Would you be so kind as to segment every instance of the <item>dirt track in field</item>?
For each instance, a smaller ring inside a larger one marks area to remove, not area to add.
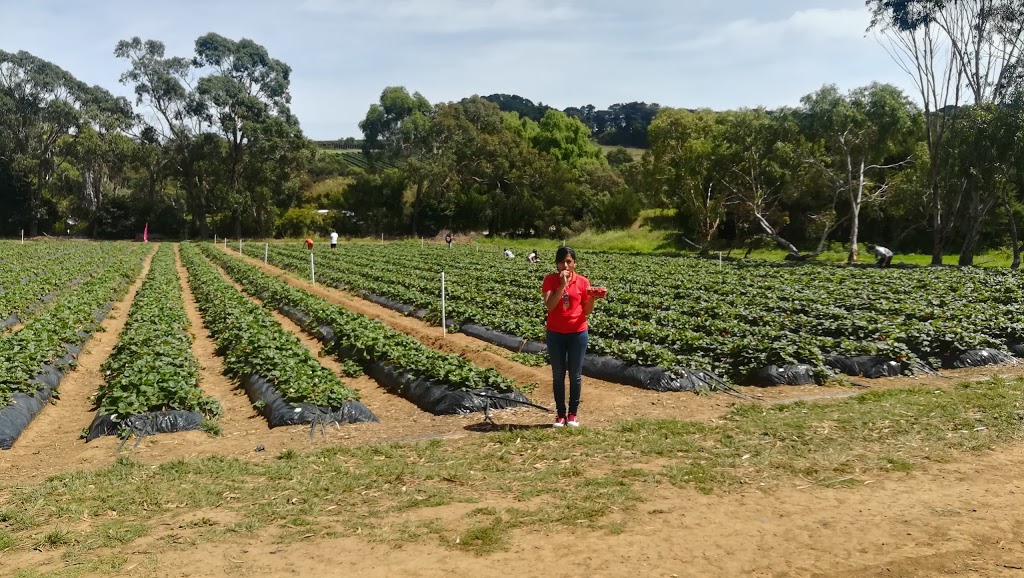
[[[912,474],[881,474],[870,484],[851,489],[823,489],[809,486],[706,496],[691,490],[662,489],[646,498],[620,535],[583,529],[555,533],[516,531],[509,551],[483,557],[447,549],[429,541],[393,547],[356,538],[315,538],[286,545],[277,544],[270,530],[186,549],[169,545],[175,528],[156,528],[149,538],[118,552],[129,557],[124,576],[331,575],[330,567],[346,575],[379,576],[577,575],[604,576],[1024,576],[1024,524],[1018,515],[1024,494],[1024,447],[967,456],[970,462],[927,465]],[[194,338],[193,352],[203,365],[202,387],[224,405],[221,438],[194,431],[146,438],[137,449],[127,445],[123,453],[149,463],[214,454],[261,461],[271,459],[282,450],[443,437],[458,445],[458,438],[480,435],[481,416],[431,416],[364,377],[344,381],[361,392],[363,401],[382,423],[347,425],[310,440],[308,427],[268,428],[239,387],[223,375],[223,363],[205,329],[187,282],[183,292]],[[115,345],[132,300],[149,263],[124,300],[116,304],[80,357],[79,367],[64,378],[61,401],[45,409],[11,451],[0,453],[0,485],[33,482],[53,473],[104,466],[116,460],[118,439],[105,438],[86,445],[76,436],[94,417],[87,400],[103,380],[98,369]],[[312,284],[256,260],[247,260],[263,270],[348,309],[377,319],[439,350],[456,353],[522,382],[541,383],[530,399],[551,406],[549,367],[530,368],[510,360],[507,352],[462,334],[441,336],[440,329],[337,290]],[[740,400],[724,395],[661,394],[586,378],[581,415],[585,426],[600,427],[633,417],[666,417],[707,421],[717,419]],[[744,392],[768,404],[803,399],[824,402],[869,390],[909,387],[948,388],[960,380],[1024,376],[1024,364],[950,371],[945,376],[859,380],[867,389],[802,386],[767,389],[744,388]],[[51,570],[61,567],[59,551],[0,553],[0,565]],[[498,423],[545,426],[550,416],[531,408],[496,412]],[[275,313],[275,318],[317,356],[321,345],[286,318]],[[430,509],[429,516],[454,521],[465,515],[461,504]],[[324,367],[340,373],[336,359],[319,358]],[[516,506],[497,499],[473,506]],[[185,283],[188,275],[178,261],[179,274]]]

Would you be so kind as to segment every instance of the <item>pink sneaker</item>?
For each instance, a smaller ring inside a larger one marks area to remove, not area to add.
[[[574,413],[568,413],[567,425],[570,427],[574,427],[575,428],[580,426],[579,421],[577,415]]]
[[[552,425],[552,427],[556,428],[560,428],[565,427],[566,423],[567,423],[566,418],[567,417],[562,416],[558,416],[555,421]]]

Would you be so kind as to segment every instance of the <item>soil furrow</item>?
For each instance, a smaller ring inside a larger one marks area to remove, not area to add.
[[[100,367],[110,355],[118,342],[134,298],[147,275],[157,246],[147,256],[140,273],[123,298],[114,304],[97,330],[85,344],[74,369],[64,376],[59,387],[59,400],[45,408],[29,425],[10,450],[0,455],[0,471],[23,478],[18,473],[36,473],[87,467],[112,461],[119,441],[113,438],[102,438],[87,445],[81,437],[81,432],[90,425],[96,413],[89,400],[105,382]]]

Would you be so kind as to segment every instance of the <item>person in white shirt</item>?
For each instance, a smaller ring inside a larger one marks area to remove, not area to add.
[[[538,255],[536,250],[532,250],[529,254],[526,260],[530,263],[535,263],[539,262],[539,260]]]
[[[877,262],[880,267],[885,268],[889,267],[894,253],[889,249],[885,247],[871,244],[867,244],[867,247],[870,252],[878,257],[878,261]]]
[[[332,250],[337,248],[339,234],[336,231],[332,230],[330,234],[330,245]]]
[[[511,250],[510,248],[505,248],[504,253],[503,253],[506,258],[510,259],[514,259],[515,255],[514,254]]]

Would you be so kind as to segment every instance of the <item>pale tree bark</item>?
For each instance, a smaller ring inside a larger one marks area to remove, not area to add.
[[[929,207],[932,217],[933,241],[931,265],[941,265],[945,246],[952,227],[953,214],[949,213],[950,204],[943,198],[947,191],[940,173],[942,166],[945,161],[942,148],[951,113],[960,102],[961,91],[963,87],[963,70],[957,65],[955,55],[942,41],[940,27],[932,22],[927,22],[918,28],[904,31],[888,25],[884,30],[889,42],[886,48],[893,60],[911,77],[922,101],[925,117],[926,142],[929,154]]]
[[[1010,269],[1019,269],[1021,260],[1021,250],[1015,216],[1009,198],[1008,187],[1002,186],[1000,192],[1001,201],[1008,217],[1010,233],[1011,243],[1013,254],[1012,261]]]

